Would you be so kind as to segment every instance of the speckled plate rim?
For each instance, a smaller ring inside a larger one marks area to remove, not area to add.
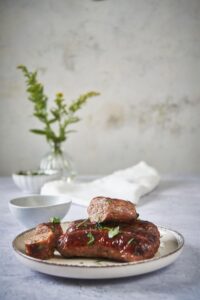
[[[159,230],[159,231],[163,231],[168,233],[172,233],[175,237],[178,245],[174,250],[167,253],[158,257],[154,257],[150,259],[147,259],[135,262],[113,262],[113,265],[111,260],[107,260],[108,263],[109,261],[109,265],[86,265],[65,263],[53,262],[50,260],[44,260],[31,257],[19,250],[16,244],[17,240],[23,236],[24,235],[34,230],[34,228],[27,230],[16,236],[12,243],[12,246],[15,252],[19,255],[28,260],[35,262],[40,263],[44,265],[48,265],[68,268],[66,267],[79,268],[88,269],[90,268],[95,269],[93,268],[100,269],[104,268],[106,269],[116,267],[132,266],[137,265],[144,264],[152,262],[161,260],[178,253],[182,251],[184,244],[184,238],[182,234],[177,231],[161,226],[157,226]],[[70,223],[68,222],[64,222],[64,224]],[[66,262],[67,262],[68,258],[65,258]],[[79,259],[84,260],[82,257]]]

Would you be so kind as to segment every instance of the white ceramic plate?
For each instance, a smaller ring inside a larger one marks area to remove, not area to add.
[[[69,278],[90,279],[97,279],[116,278],[132,276],[148,273],[162,268],[174,262],[181,253],[184,243],[184,239],[181,233],[158,226],[161,237],[161,242],[159,250],[153,258],[136,262],[126,263],[116,262],[100,259],[73,258],[62,258],[57,252],[54,258],[47,260],[36,259],[26,255],[25,252],[24,241],[34,233],[34,229],[29,230],[22,233],[15,238],[13,242],[13,247],[18,260],[30,268],[39,272],[51,275]],[[63,228],[67,226],[67,223],[63,223]]]

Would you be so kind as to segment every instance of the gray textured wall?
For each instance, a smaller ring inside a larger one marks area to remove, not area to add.
[[[46,92],[52,100],[56,91],[62,91],[68,99],[73,99],[81,93],[90,90],[101,91],[101,96],[92,100],[81,112],[82,122],[76,125],[77,133],[70,136],[64,147],[73,157],[80,173],[105,173],[134,164],[140,160],[145,160],[164,173],[200,173],[200,135],[199,131],[200,119],[200,0],[107,0],[103,1],[81,0],[34,0],[0,0],[0,162],[0,175],[6,175],[15,170],[36,167],[41,157],[49,148],[43,138],[29,133],[30,128],[38,127],[39,123],[32,116],[32,106],[27,100],[23,78],[16,66],[22,63],[33,69],[37,68],[40,72],[40,80],[44,83]]]

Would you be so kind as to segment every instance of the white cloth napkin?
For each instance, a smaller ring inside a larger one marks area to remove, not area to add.
[[[117,171],[107,176],[85,183],[80,183],[76,182],[68,183],[65,181],[59,180],[47,183],[42,187],[41,194],[46,195],[58,195],[63,194],[69,197],[73,202],[81,205],[88,206],[91,199],[97,196],[102,196],[127,200],[131,201],[136,204],[139,202],[140,197],[152,191],[158,184],[160,180],[160,176],[156,170],[148,165],[144,162],[141,162],[136,165],[129,168],[123,170]]]

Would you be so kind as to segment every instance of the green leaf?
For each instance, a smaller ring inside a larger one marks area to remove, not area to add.
[[[52,113],[56,120],[59,120],[59,112],[55,109],[51,109],[51,113]]]
[[[37,112],[32,115],[36,116],[41,122],[46,123],[47,121],[46,114],[45,114],[41,112]]]
[[[108,233],[108,237],[111,238],[112,238],[119,234],[120,232],[119,226],[112,228],[109,229]]]
[[[60,220],[61,221],[59,217],[55,217],[55,216],[51,218],[50,217],[50,222],[52,222],[54,224],[60,224]]]
[[[48,120],[48,123],[51,124],[57,121],[57,119],[55,118]]]
[[[83,225],[86,225],[84,224],[88,222],[88,219],[84,219],[84,220],[77,224],[76,227],[77,228],[78,228]]]
[[[135,242],[135,238],[134,237],[130,239],[127,243],[127,245],[131,245],[130,244]]]
[[[46,135],[46,131],[37,129],[31,129],[30,131],[33,133],[42,135]]]
[[[73,102],[69,107],[69,110],[73,112],[73,113],[80,109],[87,101],[89,98],[100,95],[100,93],[92,91],[87,93],[86,93],[82,95],[80,95],[78,99],[74,101]]]
[[[89,245],[92,245],[94,243],[95,239],[91,232],[90,231],[87,235],[87,236],[89,239],[90,240],[86,243]]]
[[[66,126],[70,124],[78,122],[80,119],[81,118],[73,116],[72,118],[72,116],[70,117],[66,120],[65,121],[64,123],[65,125]]]
[[[47,126],[45,132],[46,130],[46,135],[47,139],[52,140],[56,140],[56,135],[55,134],[49,126]]]
[[[111,238],[112,238],[120,233],[120,227],[118,226],[114,227],[110,227],[104,226],[100,223],[97,223],[96,225],[97,229],[101,229],[109,231],[108,232],[108,237]]]

